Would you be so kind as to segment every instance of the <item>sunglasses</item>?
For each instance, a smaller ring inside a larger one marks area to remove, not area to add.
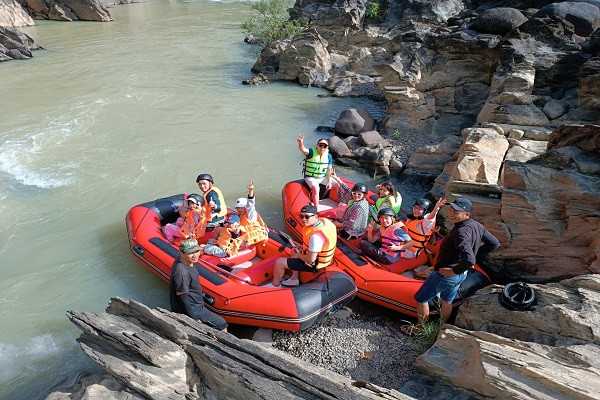
[[[327,148],[328,146],[329,145],[324,143],[320,143],[319,142],[318,147],[323,148]]]
[[[299,214],[299,218],[305,220],[305,219],[309,219],[315,215],[316,214]]]

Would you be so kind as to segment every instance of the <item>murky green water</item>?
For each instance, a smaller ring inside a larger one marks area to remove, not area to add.
[[[280,192],[285,182],[301,176],[301,156],[294,141],[299,132],[306,132],[309,143],[320,136],[313,129],[319,125],[333,125],[342,109],[364,105],[376,114],[377,106],[363,100],[319,98],[323,91],[289,84],[274,84],[255,87],[243,86],[240,81],[249,76],[254,56],[243,42],[239,24],[249,14],[244,4],[203,1],[188,2],[160,0],[111,8],[114,23],[36,21],[37,26],[23,29],[46,49],[35,53],[32,60],[0,63],[0,273],[0,399],[38,399],[78,370],[94,371],[98,368],[86,359],[75,340],[81,332],[65,317],[66,310],[102,311],[111,297],[118,296],[139,300],[152,307],[168,305],[168,287],[136,262],[129,252],[124,219],[127,210],[137,203],[176,193],[196,191],[195,176],[203,171],[212,173],[230,204],[244,194],[248,180],[255,179],[259,211],[270,225],[283,229]],[[354,173],[354,179],[366,180],[367,176]]]

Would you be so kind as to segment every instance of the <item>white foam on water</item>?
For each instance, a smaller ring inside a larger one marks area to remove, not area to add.
[[[0,146],[0,172],[5,173],[11,179],[21,185],[46,189],[50,189],[69,185],[73,183],[81,162],[75,158],[66,159],[68,152],[64,152],[64,147],[72,144],[87,134],[87,130],[95,121],[95,116],[109,102],[105,99],[101,98],[77,103],[71,106],[64,112],[59,109],[42,121],[17,128],[2,135],[6,140]]]
[[[60,344],[52,333],[46,333],[32,338],[28,346],[19,346],[12,344],[0,343],[0,365],[3,365],[0,369],[0,380],[8,380],[32,372],[38,372],[47,369],[44,359],[56,357],[67,347],[77,344],[74,340],[60,340]]]
[[[3,343],[0,343],[0,365],[2,365],[2,368],[0,368],[0,379],[4,380],[18,375],[18,372],[16,366],[19,353],[19,349],[17,346]]]

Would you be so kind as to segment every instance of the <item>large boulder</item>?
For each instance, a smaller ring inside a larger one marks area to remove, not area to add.
[[[9,27],[14,27],[29,26],[34,25],[34,21],[16,0],[2,0],[0,3],[0,26]]]
[[[514,8],[504,7],[496,7],[481,12],[474,21],[474,27],[478,32],[486,33],[504,35],[523,24],[528,19],[520,11]]]
[[[468,128],[463,130],[464,143],[459,151],[458,158],[453,171],[452,176],[452,181],[459,181],[497,185],[500,177],[500,170],[504,156],[509,146],[507,139],[492,128]]]
[[[554,19],[563,19],[573,24],[577,35],[585,37],[591,35],[593,31],[600,27],[600,9],[594,5],[582,2],[563,2],[550,4],[540,9],[533,17],[548,17]]]
[[[375,125],[375,120],[367,110],[362,108],[358,108],[354,109],[349,109],[342,112],[335,123],[334,129],[337,134],[348,136],[358,136],[361,132],[372,131]]]

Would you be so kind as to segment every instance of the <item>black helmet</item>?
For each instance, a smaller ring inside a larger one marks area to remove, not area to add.
[[[187,201],[194,201],[200,206],[204,206],[204,201],[203,197],[198,194],[189,194],[187,198]]]
[[[207,180],[211,182],[211,183],[215,183],[214,182],[213,178],[211,174],[201,174],[197,176],[196,180],[197,184],[200,180]]]
[[[356,191],[364,193],[362,194],[367,194],[368,192],[367,186],[365,184],[361,183],[357,183],[353,186],[352,191]]]
[[[425,211],[429,210],[431,203],[430,201],[424,198],[420,198],[415,201],[414,204],[415,205],[422,207]]]
[[[385,207],[387,208],[383,208],[378,211],[378,217],[379,217],[383,215],[395,217],[396,215],[396,214],[393,209],[389,208]]]
[[[526,282],[515,282],[507,284],[501,293],[499,299],[501,305],[510,310],[525,311],[529,309],[535,300],[535,292]]]

